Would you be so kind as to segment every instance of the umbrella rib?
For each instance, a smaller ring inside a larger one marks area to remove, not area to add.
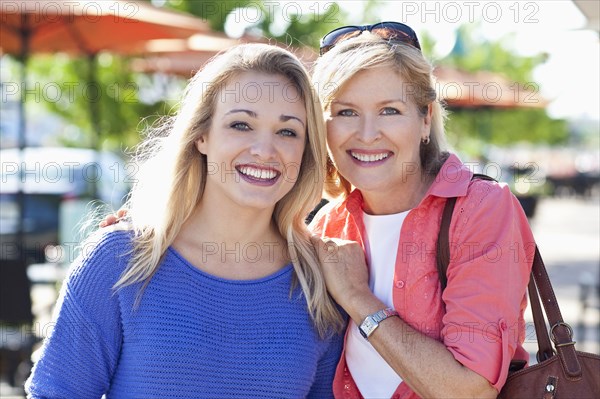
[[[23,29],[5,22],[0,21],[0,26],[2,26],[11,31],[16,35],[20,36]]]
[[[28,24],[27,17],[23,17],[25,18],[21,20],[22,24],[18,26],[9,24],[10,23],[0,21],[0,25],[11,31],[15,35],[21,38],[24,36],[31,37],[40,26],[34,27]]]
[[[73,39],[77,44],[81,51],[88,55],[92,55],[97,52],[90,49],[87,45],[74,25],[73,20],[65,22],[65,25],[70,34]]]

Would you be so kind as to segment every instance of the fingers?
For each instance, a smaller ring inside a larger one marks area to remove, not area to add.
[[[99,223],[99,227],[102,228],[112,225],[118,222],[119,220],[120,219],[116,216],[111,214],[111,215],[106,216],[104,220],[103,220]]]
[[[99,224],[99,227],[102,228],[113,225],[118,223],[127,216],[128,210],[122,208],[117,211],[116,215],[114,214],[107,215]]]
[[[99,224],[99,228],[103,228],[114,225],[120,222],[124,217],[127,213],[126,211],[122,212],[120,211],[116,213],[118,215],[112,214],[107,215]]]

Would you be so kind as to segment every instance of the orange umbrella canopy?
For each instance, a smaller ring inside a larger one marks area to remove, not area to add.
[[[472,73],[449,67],[437,67],[434,72],[437,79],[436,89],[440,98],[451,108],[520,108],[545,108],[549,102],[538,94],[537,86],[532,83],[523,85],[512,81],[502,75],[486,71]]]
[[[294,53],[305,65],[309,70],[319,54],[311,47],[293,47],[269,38],[249,35],[236,39],[230,38],[220,32],[211,34],[197,34],[185,40],[176,39],[156,40],[148,41],[145,46],[144,57],[132,60],[132,70],[140,72],[157,72],[182,76],[188,78],[203,67],[205,63],[220,52],[238,44],[249,43],[262,43],[282,47]]]
[[[146,2],[136,1],[80,1],[42,0],[21,0],[0,2],[0,47],[3,53],[22,54],[63,52],[79,54],[95,54],[103,50],[107,50],[120,53],[137,53],[143,51],[143,44],[149,40],[163,38],[186,38],[196,33],[211,32],[208,24],[204,20],[173,11],[157,8]]]

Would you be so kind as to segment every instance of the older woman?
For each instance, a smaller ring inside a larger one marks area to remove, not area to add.
[[[350,240],[314,239],[320,254],[329,292],[351,317],[342,356],[333,386],[336,397],[395,398],[442,398],[495,397],[505,382],[510,360],[529,358],[523,348],[525,295],[533,252],[533,237],[521,207],[506,185],[480,180],[472,180],[472,174],[456,156],[447,152],[443,127],[444,112],[436,98],[431,66],[422,55],[416,34],[406,25],[394,21],[368,26],[353,26],[336,29],[322,39],[322,52],[312,76],[325,108],[330,158],[326,188],[330,195],[341,198],[321,210],[312,222],[311,229],[322,236]],[[442,289],[436,266],[436,244],[444,203],[451,197],[458,197],[449,232],[451,249],[446,288]]]

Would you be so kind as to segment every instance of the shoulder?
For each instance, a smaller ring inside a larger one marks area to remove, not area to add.
[[[69,271],[66,281],[70,289],[81,290],[91,290],[111,287],[116,283],[128,264],[133,247],[133,232],[121,230],[115,231],[105,231],[104,229],[92,234],[80,245],[80,254],[71,265]]]
[[[477,178],[473,178],[469,184],[466,195],[461,198],[460,202],[473,206],[486,206],[484,205],[495,206],[501,208],[506,206],[513,207],[516,198],[510,190],[509,186],[505,183],[498,182],[494,180],[488,180]]]
[[[507,230],[509,225],[520,231],[525,232],[530,230],[527,218],[519,202],[506,183],[477,179],[473,179],[469,185],[466,195],[458,199],[455,213],[457,217],[453,222],[457,229],[464,232],[469,231],[483,238],[487,233],[494,234]]]

